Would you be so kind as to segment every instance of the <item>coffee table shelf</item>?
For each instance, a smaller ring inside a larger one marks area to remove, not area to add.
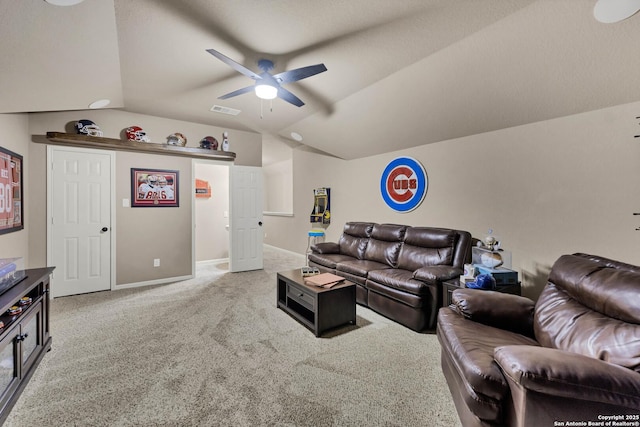
[[[277,307],[283,310],[313,332],[317,336],[330,329],[350,323],[355,324],[356,318],[355,285],[351,282],[346,281],[331,288],[325,288],[304,284],[304,279],[299,269],[277,273]]]

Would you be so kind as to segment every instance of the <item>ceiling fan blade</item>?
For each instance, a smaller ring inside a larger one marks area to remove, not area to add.
[[[219,99],[226,99],[240,95],[254,90],[256,86],[252,85],[247,87],[239,89],[221,96],[217,98]]]
[[[213,49],[207,49],[206,51],[231,67],[237,71],[255,80],[261,79],[261,76],[257,74],[226,56],[219,52]]]
[[[304,102],[295,95],[289,91],[279,86],[278,91],[278,97],[298,107],[303,107],[301,106],[305,105]]]
[[[272,76],[276,79],[282,84],[298,81],[311,76],[327,71],[326,65],[322,64],[315,65],[309,66],[287,71]]]

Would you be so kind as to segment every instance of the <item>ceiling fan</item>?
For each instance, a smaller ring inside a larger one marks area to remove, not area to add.
[[[214,49],[207,49],[208,52],[237,71],[255,80],[255,85],[242,88],[221,96],[217,99],[227,99],[233,97],[255,90],[256,95],[262,99],[273,99],[277,97],[301,108],[305,103],[295,95],[281,86],[285,84],[295,82],[314,75],[327,71],[327,69],[324,64],[320,64],[303,67],[273,75],[269,73],[274,67],[274,63],[266,59],[262,59],[258,61],[258,67],[262,70],[262,74],[257,74]]]

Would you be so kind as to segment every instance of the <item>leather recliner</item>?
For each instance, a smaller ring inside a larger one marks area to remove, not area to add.
[[[463,426],[509,426],[530,427],[564,425],[603,425],[607,422],[639,422],[640,408],[640,267],[593,255],[574,254],[561,256],[553,265],[546,285],[536,303],[523,297],[491,291],[460,289],[454,291],[451,306],[440,308],[438,315],[437,335],[442,349],[442,368]]]

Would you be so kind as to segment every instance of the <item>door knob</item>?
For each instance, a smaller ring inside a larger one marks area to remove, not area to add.
[[[108,230],[108,228],[107,227],[103,227],[101,230],[101,232],[107,232]]]

